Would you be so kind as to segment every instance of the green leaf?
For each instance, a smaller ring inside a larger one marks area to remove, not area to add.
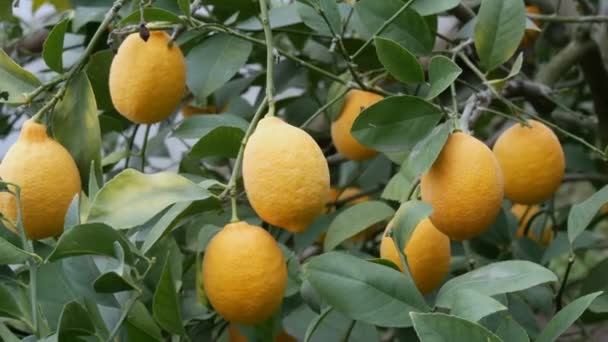
[[[326,101],[328,102],[334,99],[341,94],[345,93],[349,88],[349,84],[352,79],[351,73],[346,73],[339,76],[345,81],[342,83],[335,81],[331,84],[328,90]],[[339,115],[342,109],[345,100],[345,96],[343,96],[327,108],[326,112],[331,121],[334,121]]]
[[[95,99],[99,109],[110,111],[114,109],[109,90],[109,74],[110,68],[114,54],[111,50],[103,50],[92,54],[85,68],[85,71],[88,77],[95,95]]]
[[[309,1],[296,2],[296,7],[297,11],[305,25],[314,30],[332,37],[332,31],[336,34],[341,34],[341,19],[339,10],[335,0],[313,0]],[[323,19],[322,12],[326,19]]]
[[[100,4],[96,7],[93,2],[88,6],[76,6],[72,21],[72,28],[73,32],[77,32],[88,23],[100,23],[103,19],[105,15],[108,11],[111,5],[110,3],[106,4],[105,6]]]
[[[381,151],[396,151],[412,148],[415,144],[432,130],[442,116],[441,110],[432,104],[418,97],[406,95],[389,97],[366,108],[356,119],[351,129],[353,136],[364,145]]]
[[[19,264],[25,263],[28,259],[32,257],[39,259],[41,258],[38,255],[30,253],[24,250],[19,248],[12,244],[8,241],[1,237],[0,238],[0,265]]]
[[[65,340],[77,339],[77,336],[90,336],[95,334],[95,328],[90,318],[89,314],[83,306],[77,302],[73,301],[66,304],[60,316],[57,331],[60,340],[67,339]]]
[[[413,9],[408,8],[403,12],[390,24],[386,28],[380,36],[393,40],[416,55],[424,55],[431,52],[434,44],[434,38],[424,18]],[[374,33],[405,4],[399,0],[360,0],[355,5],[355,11],[370,36]]]
[[[602,294],[602,290],[579,298],[573,301],[557,313],[545,327],[535,341],[538,342],[553,342],[571,326],[585,311],[598,296]]]
[[[368,201],[350,206],[341,211],[334,219],[331,223],[324,242],[324,249],[327,251],[332,250],[342,242],[377,223],[382,221],[392,216],[395,212],[391,207],[384,203],[379,201]]]
[[[394,175],[393,175],[384,189],[381,195],[381,198],[394,201],[403,202],[408,200],[408,190],[412,185],[412,181],[406,177],[400,172],[398,172]]]
[[[435,56],[430,60],[429,67],[429,77],[430,89],[426,99],[432,99],[438,96],[450,86],[458,77],[462,73],[462,69],[450,59],[444,56]]]
[[[170,269],[169,258],[166,258],[161,277],[153,297],[153,316],[162,328],[174,334],[180,335],[184,335],[185,331],[181,319],[181,315],[177,293]]]
[[[221,127],[231,127],[238,128],[243,131],[247,130],[248,125],[247,121],[241,118],[231,114],[221,114],[217,115],[200,115],[191,117],[186,119],[173,131],[172,135],[184,139],[200,139],[216,128]]]
[[[187,86],[200,101],[205,98],[223,85],[233,77],[247,60],[252,50],[252,44],[239,38],[224,34],[217,34],[206,40],[202,43],[195,46],[186,56],[186,63],[188,70],[196,70],[196,72],[191,72],[187,73]]]
[[[523,63],[523,52],[520,52],[518,56],[512,66],[507,76],[503,78],[489,80],[487,83],[491,85],[503,83],[508,80],[518,75],[521,70]]]
[[[178,217],[183,212],[191,205],[191,202],[180,202],[182,203],[177,203],[170,207],[154,225],[146,236],[143,246],[141,248],[142,253],[144,254],[152,248],[152,247],[172,225],[172,224]]]
[[[59,239],[55,247],[46,260],[53,262],[64,258],[82,255],[101,255],[111,257],[115,257],[115,252],[114,243],[119,243],[125,252],[126,262],[131,264],[134,260],[132,252],[134,246],[122,234],[111,227],[101,223],[90,223],[76,226],[64,232]]]
[[[25,315],[17,300],[15,293],[4,284],[0,283],[0,317],[6,317],[13,318],[19,320],[25,320]]]
[[[304,342],[309,342],[314,334],[316,330],[320,325],[320,324],[323,320],[323,319],[334,309],[330,306],[324,308],[322,312],[311,321],[307,328],[306,333],[304,338]]]
[[[88,222],[96,222],[105,223],[117,229],[125,229],[143,224],[163,209],[174,203],[206,199],[210,196],[209,192],[185,178],[171,172],[164,172],[153,174],[144,174],[133,169],[125,169],[102,187],[93,201],[90,208]]]
[[[507,316],[501,318],[501,322],[495,332],[502,340],[507,341],[514,341],[529,342],[530,339],[526,331],[514,318],[509,315],[505,315]]]
[[[474,41],[476,49],[481,61],[481,65],[488,71],[490,71],[501,65],[511,58],[517,49],[524,35],[526,18],[526,12],[523,0],[483,0],[479,10],[477,22],[475,26]]]
[[[386,327],[405,327],[411,324],[409,316],[409,311],[428,311],[429,309],[423,298],[420,297],[415,288],[402,286],[407,281],[402,273],[381,265],[368,262],[353,256],[335,252],[330,252],[313,258],[309,263],[304,266],[304,278],[308,280],[316,292],[328,303],[343,314],[352,319]]]
[[[450,121],[447,121],[434,128],[432,132],[424,138],[413,148],[405,162],[402,164],[400,172],[408,179],[413,180],[430,169],[430,168],[438,157],[450,134],[452,129],[452,125]]]
[[[40,81],[30,72],[22,68],[9,57],[3,49],[0,49],[0,103],[20,104],[25,103],[29,100],[25,95],[41,85]]]
[[[129,312],[126,319],[128,335],[132,341],[136,341],[135,336],[141,337],[140,341],[148,341],[151,339],[155,341],[163,341],[162,332],[144,305],[141,301],[136,301]]]
[[[466,289],[461,289],[452,299],[450,314],[471,321],[475,322],[487,316],[496,312],[507,310],[505,306],[496,300],[489,296],[484,295],[472,290]]]
[[[437,306],[448,308],[453,301],[453,296],[457,296],[459,292],[464,289],[469,289],[488,296],[519,291],[538,285],[545,283],[558,281],[556,275],[551,271],[537,264],[527,261],[513,260],[489,264],[454,278],[445,283],[439,291],[436,301]]]
[[[436,14],[449,10],[459,5],[461,0],[413,0],[415,1],[411,4],[411,8],[417,11],[420,15],[425,16]]]
[[[490,331],[478,324],[461,318],[441,313],[422,313],[412,312],[410,315],[416,332],[421,342],[469,341],[500,342],[503,341]]]
[[[394,41],[386,38],[376,37],[374,40],[379,60],[390,74],[398,80],[404,83],[420,83],[424,82],[424,71],[417,57]]]
[[[43,45],[43,50],[42,55],[44,60],[49,68],[59,73],[63,73],[63,61],[62,57],[63,53],[64,41],[65,34],[69,23],[69,18],[65,18],[55,25],[47,37]]]
[[[190,0],[178,0],[178,5],[183,14],[188,18],[192,17],[191,16]]]
[[[229,158],[236,157],[241,146],[242,141],[245,134],[242,128],[222,126],[213,129],[204,136],[200,138],[198,142],[193,146],[190,152],[190,155],[197,158],[204,158],[212,156]]]
[[[85,73],[80,72],[71,79],[67,86],[66,92],[61,101],[55,106],[53,114],[53,137],[68,150],[73,157],[78,167],[83,189],[88,189],[91,164],[94,163],[97,182],[101,184],[101,134],[97,112],[97,106],[91,85]]]
[[[0,323],[0,339],[1,339],[5,342],[20,342],[21,340],[8,329],[4,323]],[[10,7],[11,2],[6,2],[8,3]]]
[[[171,12],[160,8],[146,7],[144,10],[144,20],[148,22],[159,21],[169,22],[170,23],[183,24],[184,20],[180,18],[177,14]],[[139,8],[133,12],[121,20],[118,26],[125,26],[131,24],[140,24],[140,13]]]
[[[271,8],[269,12],[269,23],[271,28],[279,28],[293,25],[301,23],[302,21],[297,9],[299,5],[298,2],[290,4]],[[264,29],[258,16],[253,16],[237,24],[238,29],[250,31],[260,31]]]
[[[568,237],[570,244],[573,244],[577,238],[586,228],[603,205],[608,202],[608,184],[581,203],[574,205],[569,212],[567,224],[568,230]]]
[[[109,259],[105,265],[103,273],[94,281],[93,286],[97,293],[114,293],[118,292],[136,290],[140,291],[132,278],[130,274],[130,268],[125,263],[125,253],[121,244],[117,242],[113,242],[114,252],[114,259]]]
[[[300,19],[306,26],[320,34],[331,37],[332,35],[328,25],[318,12],[314,8],[307,4],[303,2],[296,2],[295,6]]]

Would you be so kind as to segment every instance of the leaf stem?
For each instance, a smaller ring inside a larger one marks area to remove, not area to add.
[[[146,126],[144,138],[142,148],[140,152],[141,165],[141,169],[140,169],[142,173],[145,172],[146,158],[146,153],[148,142],[149,135],[152,124],[147,124]]]
[[[137,134],[137,132],[140,126],[139,124],[136,124],[133,129],[133,131],[130,138],[128,142],[128,153],[125,159],[125,163],[124,167],[126,170],[129,166],[130,159],[131,157],[134,144],[134,141]]]
[[[304,123],[300,125],[300,128],[304,128],[306,127],[317,117],[331,106],[345,96],[349,89],[346,89],[330,100],[309,117]]]
[[[25,95],[26,99],[25,103],[31,104],[33,100],[46,90],[50,89],[62,82],[66,79],[66,75],[65,74],[57,77],[45,83],[44,83],[35,89],[31,92]]]
[[[244,136],[241,143],[230,178],[227,185],[223,192],[219,196],[219,198],[222,199],[234,189],[236,189],[237,178],[239,173],[241,169],[244,152],[245,147],[249,138],[253,132],[258,122],[261,118],[265,108],[268,103],[268,99],[269,98],[265,97],[260,104],[250,123]]]
[[[372,37],[365,42],[351,57],[354,61],[365,49],[373,41],[374,37],[378,36],[395,20],[405,11],[414,0],[409,0],[392,16],[380,26],[372,36]]]
[[[264,32],[266,47],[266,96],[268,103],[268,112],[265,116],[275,116],[275,102],[274,98],[275,96],[274,75],[273,71],[274,61],[274,57],[273,38],[269,20],[268,7],[266,0],[259,0],[259,2],[261,13],[261,19]]]
[[[562,299],[564,294],[567,283],[572,267],[575,261],[574,251],[571,248],[568,259],[568,262],[563,279],[562,280],[560,287],[557,294],[555,298],[555,300],[557,311],[561,310],[563,305]]]

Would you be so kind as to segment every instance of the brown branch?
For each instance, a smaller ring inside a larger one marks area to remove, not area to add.
[[[606,96],[606,86],[608,83],[608,73],[604,67],[601,54],[598,46],[592,40],[592,46],[582,57],[579,62],[579,64],[583,71],[584,76],[590,89],[594,106],[594,110],[598,120],[598,133],[603,146],[608,143],[608,96]]]

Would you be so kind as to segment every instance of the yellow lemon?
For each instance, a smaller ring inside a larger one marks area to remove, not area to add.
[[[356,89],[352,89],[346,95],[341,112],[331,126],[331,135],[333,143],[337,150],[348,159],[355,160],[362,160],[369,159],[375,156],[377,152],[359,143],[351,134],[351,129],[355,120],[364,109],[383,99],[382,95]]]
[[[537,204],[551,197],[559,188],[565,172],[565,156],[561,145],[557,137],[550,128],[535,120],[528,120],[529,127],[517,124],[511,127],[501,134],[494,146],[493,150],[504,174],[504,185],[505,197],[515,203],[526,204]]]
[[[18,184],[21,189],[21,201],[23,213],[23,223],[26,234],[29,239],[36,240],[59,235],[63,232],[65,214],[73,198],[81,190],[81,182],[79,172],[73,158],[63,146],[48,136],[44,125],[28,120],[23,125],[19,138],[8,150],[0,166],[0,176],[3,181]],[[0,212],[15,223],[17,219],[17,208],[15,196],[3,191],[0,195]],[[9,224],[9,228],[16,231],[14,227]]]
[[[538,37],[540,33],[539,31],[532,29],[526,29],[524,35],[520,44],[520,48],[526,48],[530,46],[535,42]],[[533,14],[540,14],[540,9],[536,6],[526,6],[526,12]],[[532,20],[540,29],[543,23],[538,20]]]
[[[537,205],[527,206],[529,205],[514,204],[511,209],[511,211],[515,216],[518,220],[518,229],[516,233],[517,237],[523,237],[526,229],[531,219],[540,211],[540,207]],[[539,240],[536,233],[530,228],[527,233],[527,236],[531,239],[540,243],[545,246],[549,245],[554,237],[554,233],[552,228],[547,226],[548,227],[544,227],[542,234],[542,238]]]
[[[449,271],[451,255],[450,241],[448,237],[439,231],[428,218],[424,218],[416,227],[403,251],[407,258],[407,262],[415,284],[422,294],[428,294],[439,286]],[[381,242],[380,251],[381,258],[389,260],[395,263],[403,271],[403,266],[393,239],[386,234],[392,229],[393,220],[388,224],[383,238]]]
[[[280,306],[287,284],[287,268],[285,259],[279,246],[270,234],[262,228],[242,222],[228,224],[212,238],[208,245],[204,256],[202,268],[202,280],[205,293],[216,311],[227,320],[241,324],[249,325],[261,322],[270,317]]]
[[[429,170],[421,178],[421,192],[423,201],[430,203],[434,210],[430,218],[434,225],[451,239],[456,240],[466,240],[478,236],[493,223],[499,211],[503,197],[503,177],[498,162],[489,148],[478,139],[458,131],[450,136],[437,159]]]
[[[169,35],[163,31],[151,31],[147,42],[142,39],[137,32],[128,36],[119,48],[117,53],[112,62],[109,77],[109,88],[113,104],[117,111],[134,123],[147,124],[159,122],[169,117],[179,104],[184,93],[186,85],[186,66],[184,57],[179,47],[175,44],[169,47]]]
[[[255,211],[264,221],[295,233],[304,231],[315,218],[323,212],[329,193],[330,178],[328,165],[320,148],[311,136],[303,130],[288,124],[276,117],[267,117],[260,121],[255,131],[251,136],[244,150],[243,169],[243,177],[245,189],[250,203]]]

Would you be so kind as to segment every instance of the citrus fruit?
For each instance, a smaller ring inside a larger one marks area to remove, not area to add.
[[[421,293],[425,294],[429,293],[439,286],[449,271],[451,254],[450,241],[448,237],[437,229],[428,218],[424,218],[416,227],[403,251],[407,258],[407,262],[415,284]],[[391,230],[394,221],[390,221],[387,227],[380,246],[380,254],[381,258],[389,260],[395,263],[403,271],[403,267],[396,247],[393,238],[386,233]]]
[[[524,35],[520,44],[520,48],[527,48],[531,46],[536,40],[539,36],[540,32],[534,29],[526,29]],[[533,14],[540,14],[540,9],[536,6],[532,5],[530,6],[526,6],[526,12]],[[535,25],[541,29],[543,23],[538,20],[533,20]]]
[[[203,259],[202,272],[202,281],[205,292],[214,309],[228,321],[248,325],[258,323],[270,317],[280,306],[287,284],[287,272],[286,261],[280,248],[271,235],[265,229],[243,222],[229,223],[212,238],[208,245]]]
[[[359,143],[351,134],[351,129],[355,120],[364,109],[383,99],[382,95],[356,89],[352,89],[346,94],[343,106],[339,115],[331,126],[331,135],[333,143],[339,153],[352,160],[362,160],[369,159],[375,156],[377,152]]]
[[[234,324],[230,324],[228,328],[229,342],[249,342],[250,340],[241,334],[238,329]],[[289,335],[283,330],[281,330],[278,335],[274,338],[274,342],[297,342],[297,340]]]
[[[422,199],[433,207],[433,212],[430,218],[434,225],[451,239],[456,240],[464,240],[473,238],[483,232],[487,227],[493,223],[499,211],[503,197],[503,177],[498,163],[493,153],[485,144],[473,137],[464,133],[458,132],[451,135],[433,165],[421,178],[421,191]]]
[[[537,204],[551,197],[557,190],[560,185],[565,172],[565,158],[563,150],[557,137],[550,128],[535,120],[527,120],[529,127],[517,123],[501,134],[494,146],[493,150],[504,174],[504,182],[505,197],[515,203],[526,204]]]
[[[514,214],[518,221],[518,229],[516,233],[517,237],[523,237],[525,231],[527,227],[528,229],[527,236],[531,239],[540,243],[545,246],[550,244],[554,237],[554,233],[550,226],[544,227],[542,232],[542,236],[540,241],[535,231],[530,227],[528,228],[531,219],[540,211],[540,207],[537,205],[530,205],[514,204],[511,209],[511,212]]]
[[[244,151],[243,168],[243,178],[246,192],[250,203],[258,215],[265,221],[271,224],[295,233],[304,231],[315,218],[323,212],[329,193],[330,178],[328,165],[320,148],[311,136],[303,130],[288,124],[276,117],[266,117],[260,121],[256,129],[247,143]]]
[[[180,102],[185,90],[186,68],[184,57],[179,47],[175,44],[169,46],[170,35],[163,31],[151,31],[148,41],[144,41],[137,33],[130,34],[121,45],[111,64],[109,79],[109,89],[113,104],[117,111],[134,123],[145,124],[160,122],[170,116]]]
[[[68,208],[75,195],[79,193],[81,186],[79,171],[73,158],[63,146],[49,137],[45,126],[30,119],[23,124],[19,138],[8,150],[0,166],[0,177],[4,181],[16,184],[21,188],[21,200],[23,215],[23,224],[26,235],[29,239],[35,240],[60,235],[64,227],[64,218]],[[4,191],[0,196],[0,212],[15,223],[17,219],[17,204],[15,196]],[[9,224],[9,228],[16,232],[16,227]]]

